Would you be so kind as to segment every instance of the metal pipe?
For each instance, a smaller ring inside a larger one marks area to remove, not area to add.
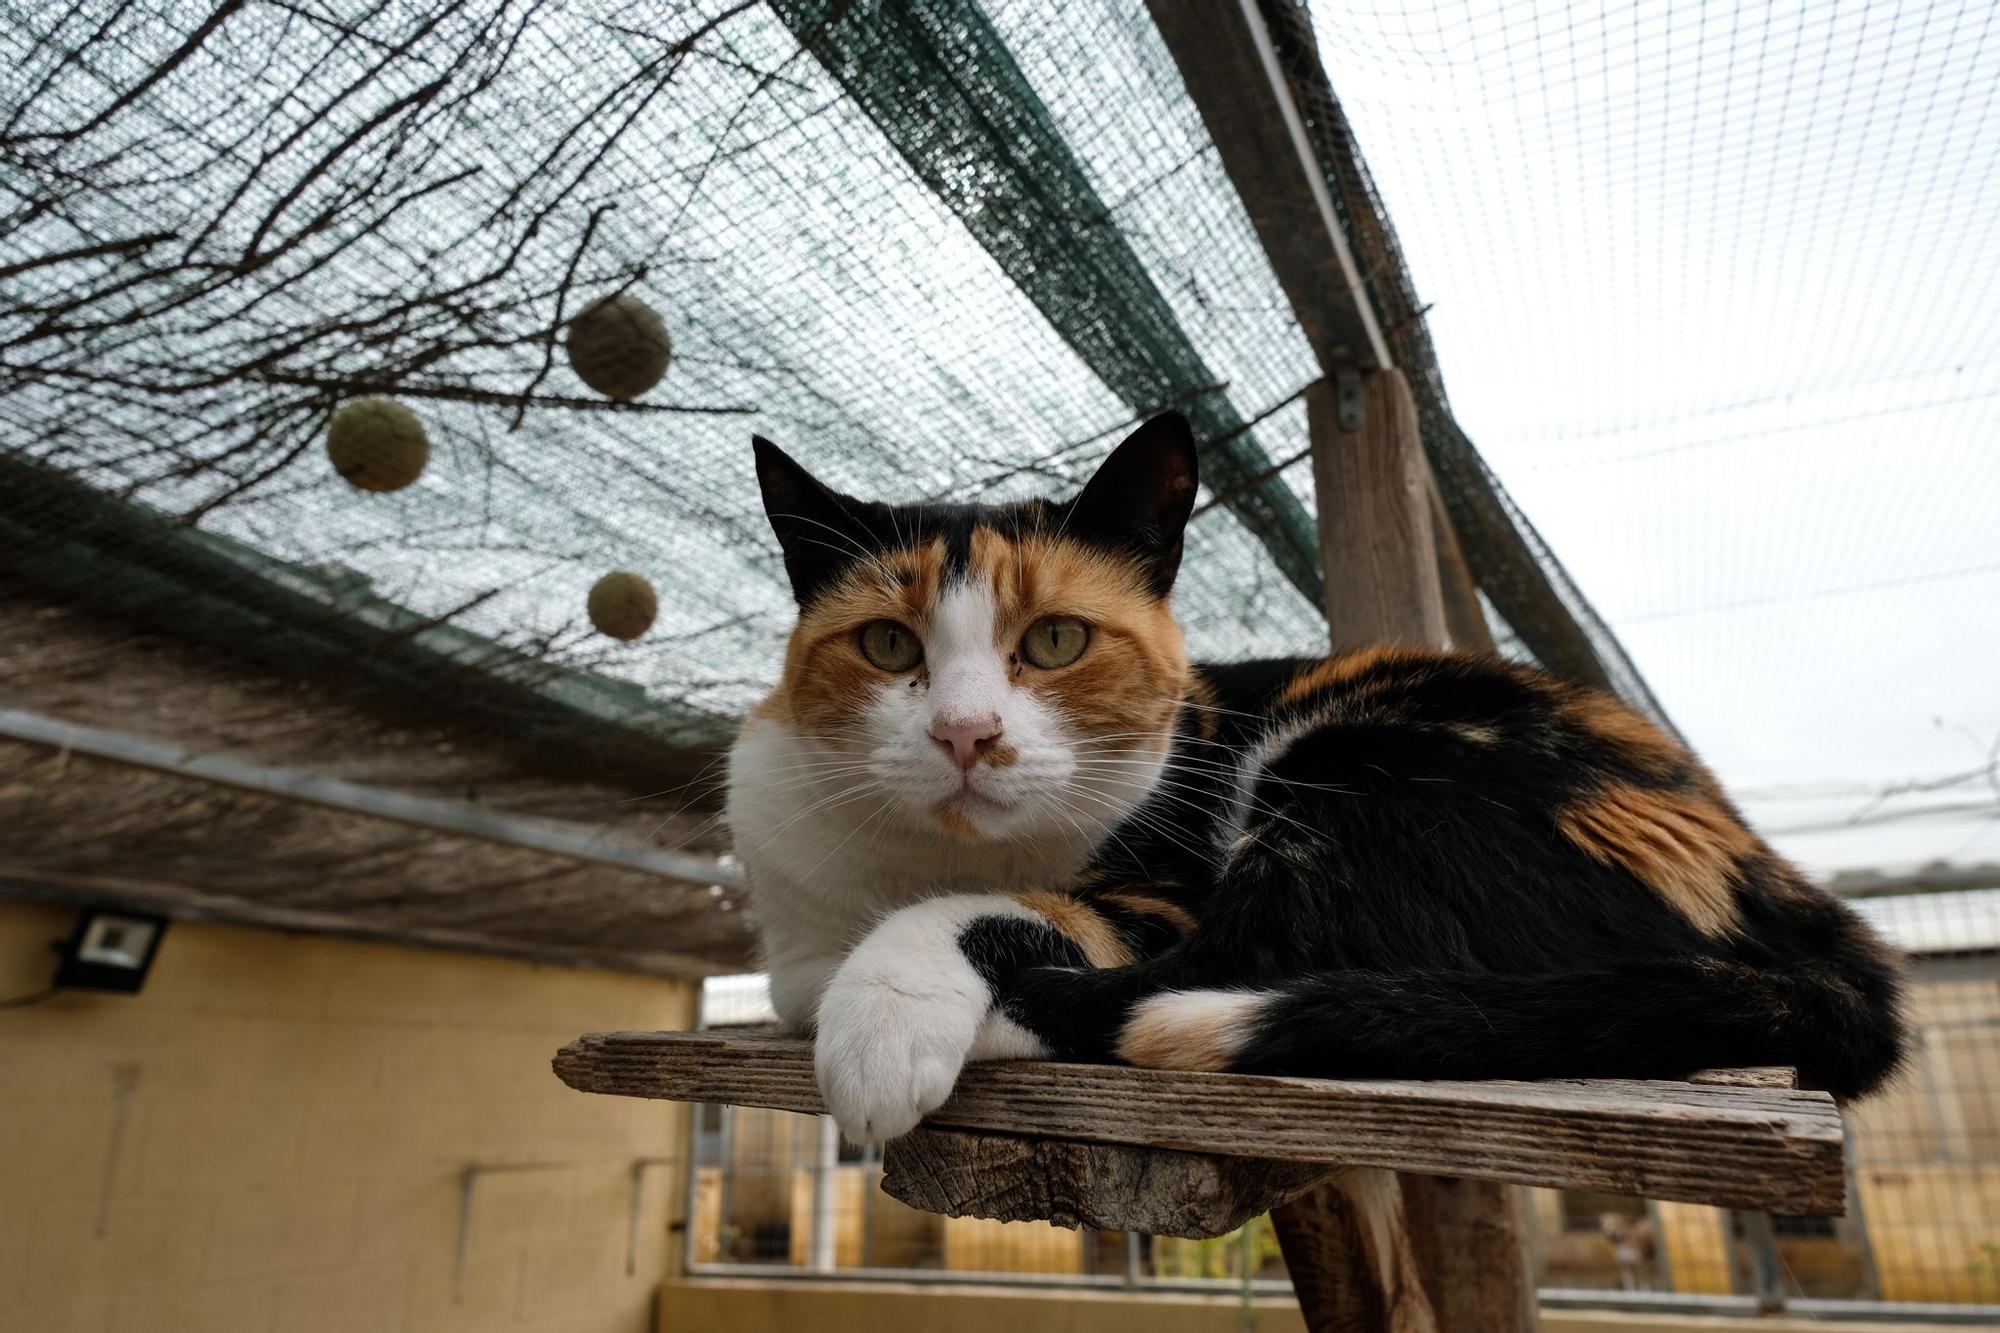
[[[1065,1287],[1159,1293],[1175,1291],[1229,1295],[1234,1285],[1222,1279],[1141,1278],[1136,1286],[1128,1286],[1123,1276],[956,1272],[933,1269],[888,1268],[813,1274],[794,1268],[739,1263],[701,1265],[691,1278],[756,1278],[775,1282],[808,1281],[890,1285],[971,1286],[1007,1286],[1041,1289]],[[1754,1297],[1698,1294],[1629,1292],[1576,1288],[1540,1288],[1537,1294],[1541,1306],[1552,1309],[1597,1309],[1666,1314],[1756,1316],[1758,1306]],[[1786,1313],[1807,1318],[1878,1322],[1931,1322],[1940,1324],[1991,1327],[2000,1324],[2000,1305],[1856,1301],[1800,1298],[1789,1301]],[[1284,1298],[1292,1293],[1287,1281],[1259,1278],[1252,1286],[1259,1297]]]
[[[811,1186],[811,1213],[807,1269],[817,1274],[831,1272],[836,1268],[837,1230],[835,1175],[838,1163],[839,1133],[836,1121],[829,1115],[820,1115],[816,1121],[817,1139]]]
[[[578,860],[646,872],[686,882],[741,887],[741,872],[712,858],[618,842],[583,834],[551,821],[503,813],[467,803],[437,800],[389,789],[365,786],[317,774],[254,764],[220,755],[200,755],[161,740],[59,720],[23,710],[0,707],[0,737],[46,745],[112,762],[192,777],[229,787],[424,828],[556,854]]]
[[[462,1303],[473,1227],[473,1213],[477,1181],[482,1175],[531,1171],[566,1169],[573,1165],[568,1163],[469,1163],[462,1169],[460,1179],[460,1208],[453,1282],[453,1303]]]
[[[672,1157],[647,1157],[637,1159],[631,1164],[630,1177],[628,1231],[625,1271],[627,1276],[636,1276],[639,1234],[641,1220],[644,1173],[652,1166],[671,1165],[680,1159]]]

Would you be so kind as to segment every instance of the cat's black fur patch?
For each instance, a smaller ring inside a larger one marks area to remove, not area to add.
[[[1048,923],[1012,917],[982,917],[968,924],[958,935],[958,947],[988,986],[996,989],[1030,968],[1083,968],[1088,962],[1080,946]]]
[[[1030,534],[1054,533],[1137,562],[1144,570],[1156,596],[1166,596],[1179,567],[1183,529],[1197,493],[1195,450],[1187,419],[1170,413],[1150,419],[1116,449],[1077,496],[1057,505],[1039,499],[1004,505],[920,504],[895,506],[857,499],[826,487],[777,446],[760,436],[753,439],[757,473],[767,514],[779,541],[796,600],[802,608],[840,581],[859,562],[890,552],[941,544],[947,578],[961,576],[968,564],[974,530],[988,528],[1011,540]]]
[[[1288,741],[1245,774],[1252,797],[1239,832],[1214,802],[1165,788],[1107,844],[1102,876],[1166,886],[1200,924],[1187,939],[1131,928],[1118,910],[1105,912],[1142,960],[1104,971],[1026,969],[998,991],[1005,1010],[1066,1059],[1111,1059],[1133,1006],[1165,991],[1208,989],[1272,991],[1276,997],[1231,1065],[1246,1072],[1427,1077],[1676,1077],[1705,1066],[1796,1064],[1810,1085],[1849,1095],[1872,1089],[1897,1066],[1904,1045],[1894,959],[1852,913],[1746,834],[1755,851],[1727,869],[1738,910],[1731,930],[1710,935],[1635,873],[1589,856],[1562,833],[1556,813],[1607,782],[1643,778],[1667,798],[1708,799],[1700,766],[1662,737],[1658,747],[1680,762],[1637,764],[1615,737],[1587,734],[1564,710],[1579,692],[1539,673],[1491,658],[1409,653],[1280,703],[1286,684],[1308,678],[1319,662],[1292,659],[1200,669],[1223,725],[1213,741],[1184,728],[1176,747],[1185,781],[1206,782],[1275,735]],[[1088,880],[1077,894],[1086,903],[1104,891]]]

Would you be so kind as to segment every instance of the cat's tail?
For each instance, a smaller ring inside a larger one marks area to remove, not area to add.
[[[1877,1087],[1899,1064],[1904,1042],[1894,966],[1824,962],[1769,969],[1705,957],[1631,964],[1612,970],[1524,976],[1465,971],[1327,972],[1260,989],[1166,989],[1132,1000],[1108,1054],[1137,1066],[1327,1077],[1532,1078],[1677,1078],[1706,1067],[1795,1064],[1805,1085],[1849,1097]]]

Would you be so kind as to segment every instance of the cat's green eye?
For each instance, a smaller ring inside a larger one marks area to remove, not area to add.
[[[913,630],[898,622],[879,619],[864,626],[860,633],[859,642],[863,654],[872,665],[889,672],[904,672],[915,668],[923,661],[923,647]]]
[[[1055,669],[1071,665],[1081,656],[1090,639],[1090,628],[1083,620],[1067,616],[1051,616],[1038,621],[1027,630],[1020,643],[1021,656],[1034,666],[1045,669]]]

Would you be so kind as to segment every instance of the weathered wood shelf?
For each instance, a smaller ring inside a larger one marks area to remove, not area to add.
[[[994,1192],[969,1177],[955,1190],[946,1173],[922,1165],[945,1160],[925,1134],[974,1131],[1024,1137],[1011,1169],[1042,1180],[1080,1173],[1097,1183],[1042,1202],[1075,1221],[1104,1225],[1106,1206],[1093,1203],[1126,1167],[1081,1149],[1093,1145],[1332,1168],[1364,1167],[1609,1192],[1793,1214],[1838,1214],[1844,1210],[1845,1181],[1840,1114],[1828,1094],[1798,1090],[1757,1074],[1723,1082],[1581,1081],[1512,1082],[1346,1081],[1153,1071],[1122,1067],[1023,1062],[971,1066],[951,1099],[931,1116],[901,1163],[892,1152],[888,1173],[916,1177],[936,1210],[1025,1217],[1011,1190],[979,1212],[977,1196]],[[821,1113],[808,1043],[769,1035],[719,1032],[589,1034],[564,1047],[553,1060],[557,1075],[572,1088],[607,1094]],[[1264,1206],[1311,1187],[1313,1172],[1274,1175]],[[1184,1177],[1204,1175],[1199,1163],[1159,1163]],[[1037,1162],[1036,1153],[1060,1155],[1061,1162]]]

